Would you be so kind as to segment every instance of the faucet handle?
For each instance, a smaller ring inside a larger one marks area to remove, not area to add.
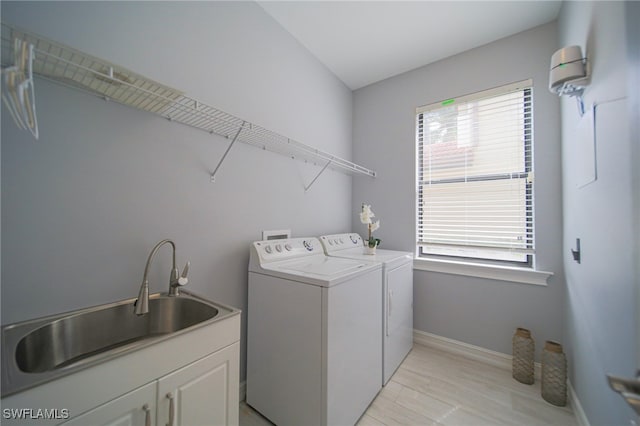
[[[187,284],[188,280],[187,276],[189,271],[190,263],[191,262],[187,261],[181,275],[178,279],[178,285],[183,286]]]

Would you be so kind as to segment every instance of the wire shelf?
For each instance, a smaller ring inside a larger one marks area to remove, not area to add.
[[[77,50],[6,24],[2,22],[2,68],[10,65],[13,52],[13,41],[16,37],[34,45],[35,57],[33,63],[33,73],[41,77],[77,89],[85,91],[97,96],[139,109],[160,115],[172,121],[231,139],[235,140],[275,153],[321,166],[345,173],[375,177],[375,172],[352,162],[289,138],[225,112],[187,96],[182,92],[157,82],[119,66]],[[215,171],[224,160],[223,156]]]

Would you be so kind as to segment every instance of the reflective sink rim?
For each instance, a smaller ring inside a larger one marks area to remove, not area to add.
[[[113,308],[117,306],[130,304],[132,316],[135,298],[90,307],[2,326],[2,336],[1,361],[2,367],[1,394],[2,398],[96,365],[189,332],[194,330],[223,320],[232,316],[240,314],[241,310],[212,301],[182,289],[179,296],[169,296],[165,293],[158,293],[151,295],[150,299],[175,297],[192,299],[210,306],[218,310],[218,314],[209,319],[174,332],[152,336],[123,345],[114,348],[83,359],[64,367],[49,371],[41,372],[23,372],[17,364],[16,355],[17,346],[21,340],[32,332],[52,322],[94,311]]]

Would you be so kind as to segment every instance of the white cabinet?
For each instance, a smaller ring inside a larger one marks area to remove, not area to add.
[[[240,311],[236,309],[232,314],[220,321],[185,333],[178,333],[173,337],[121,356],[2,399],[2,426],[20,425],[43,426],[61,425],[68,426],[198,426],[237,425],[239,421],[239,379]],[[57,409],[56,414],[64,413],[64,416],[35,416],[42,409]],[[33,417],[21,418],[11,415],[14,409]],[[173,406],[174,422],[169,424],[170,406]],[[172,394],[172,405],[166,396]]]
[[[65,422],[60,426],[85,426],[89,425],[112,426],[165,426],[238,425],[239,418],[239,342],[232,345],[150,383]]]
[[[124,395],[114,400],[104,404],[82,415],[76,417],[62,424],[62,426],[86,426],[90,425],[113,426],[150,426],[155,424],[155,415],[156,383],[150,383]]]
[[[195,425],[229,425],[238,424],[239,406],[239,366],[238,359],[239,343],[235,344],[174,372],[158,380],[158,425],[184,426]]]

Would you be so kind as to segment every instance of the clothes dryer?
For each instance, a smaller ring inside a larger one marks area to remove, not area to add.
[[[320,240],[327,256],[378,263],[382,265],[383,299],[381,306],[383,313],[383,327],[381,333],[383,337],[383,366],[381,380],[384,386],[402,362],[413,346],[413,258],[412,253],[382,249],[377,248],[374,255],[365,253],[363,239],[356,233],[320,236]]]
[[[352,425],[356,423],[381,388],[380,377],[382,373],[382,337],[380,331],[382,324],[382,285],[381,264],[326,256],[318,238],[294,238],[283,240],[258,241],[251,244],[250,252],[248,289],[247,386],[247,403],[274,423],[281,426],[294,425]]]

